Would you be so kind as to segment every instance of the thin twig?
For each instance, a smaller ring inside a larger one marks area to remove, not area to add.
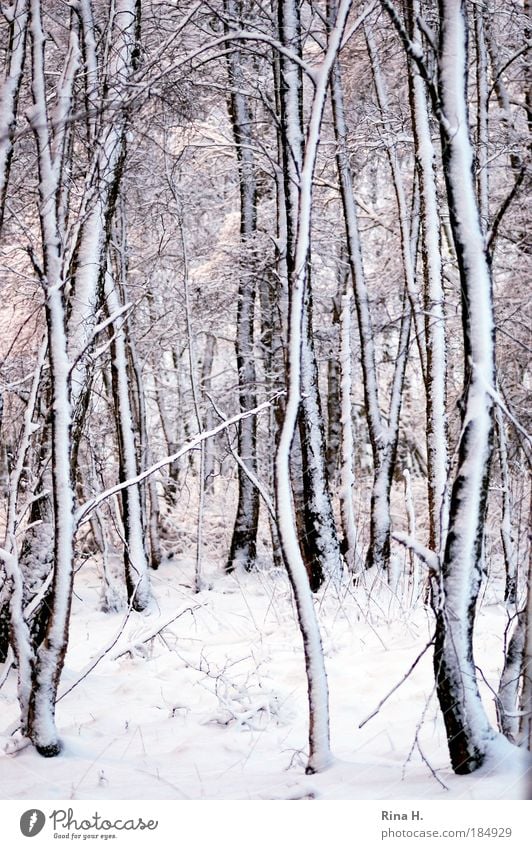
[[[405,682],[426,652],[434,643],[435,638],[434,635],[414,661],[408,670],[402,678],[388,693],[379,703],[373,712],[369,715],[359,724],[358,729],[362,728],[366,723],[378,713],[383,705],[400,686]]]

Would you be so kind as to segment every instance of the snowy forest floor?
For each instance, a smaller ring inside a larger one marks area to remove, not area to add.
[[[108,647],[100,662],[57,705],[57,720],[66,747],[60,758],[44,760],[29,746],[12,755],[6,754],[17,722],[16,671],[12,670],[0,693],[1,720],[0,797],[6,799],[517,799],[525,797],[526,754],[504,744],[495,749],[499,754],[473,776],[455,776],[450,768],[443,724],[433,686],[431,646],[412,673],[362,729],[358,727],[406,672],[432,637],[433,616],[421,603],[409,610],[373,573],[364,575],[365,586],[324,587],[317,597],[330,689],[333,766],[321,775],[304,775],[307,723],[307,709],[303,654],[287,576],[266,570],[251,574],[223,575],[218,564],[205,567],[211,588],[195,595],[192,590],[193,563],[179,558],[167,560],[152,577],[154,601],[143,614],[126,612],[101,612],[101,580],[96,563],[87,562],[76,576],[70,643],[60,693],[67,691]],[[477,625],[476,648],[483,697],[495,724],[493,688],[497,688],[507,618],[497,581],[489,581],[484,592]],[[436,778],[414,745],[417,731],[420,747]]]

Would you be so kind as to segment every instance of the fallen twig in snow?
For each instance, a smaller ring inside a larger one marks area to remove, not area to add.
[[[134,654],[136,648],[141,645],[148,642],[153,639],[163,631],[171,624],[182,616],[185,612],[190,612],[192,613],[205,605],[197,604],[185,608],[161,625],[158,625],[148,631],[137,639],[131,641],[128,645],[112,656],[111,660],[116,660],[128,653]]]
[[[424,648],[420,654],[419,654],[403,677],[388,693],[379,703],[373,712],[364,719],[359,725],[359,729],[363,727],[366,723],[378,713],[383,705],[398,688],[405,682],[426,652],[434,643],[435,638],[434,635]]]
[[[419,741],[419,733],[423,724],[432,699],[436,690],[436,686],[434,685],[422,713],[420,720],[417,725],[413,742],[405,762],[403,765],[403,779],[404,781],[406,767],[411,758],[415,748],[417,748],[422,760],[429,769],[433,776],[438,782],[444,790],[449,790],[449,787],[441,780],[421,749]]]
[[[64,692],[56,699],[56,703],[68,694],[83,680],[89,675],[98,664],[109,652],[118,641],[132,612],[133,605],[140,579],[140,577],[131,596],[125,617],[118,631],[109,644],[102,649],[83,671],[78,679]]]
[[[433,776],[438,782],[444,790],[449,790],[449,787],[441,780],[432,766],[424,754],[421,747],[416,733],[416,746],[422,759],[422,760],[429,769]]]

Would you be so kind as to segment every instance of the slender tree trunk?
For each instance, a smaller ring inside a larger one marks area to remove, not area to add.
[[[467,46],[467,20],[462,0],[440,0],[439,91],[442,112],[440,118],[444,169],[451,225],[461,284],[466,388],[464,411],[457,468],[451,495],[449,526],[442,569],[442,595],[438,609],[434,661],[438,696],[446,727],[452,765],[456,773],[471,773],[483,764],[494,734],[484,710],[478,690],[472,644],[476,604],[482,576],[482,544],[493,436],[493,391],[495,375],[494,331],[491,272],[483,237],[473,177],[473,153],[469,132],[466,92]]]
[[[121,482],[137,476],[139,472],[137,460],[127,364],[126,320],[123,316],[114,320],[111,349],[112,363],[112,387],[115,410],[119,451],[119,478]],[[138,485],[132,485],[122,491],[122,502],[124,533],[124,562],[127,596],[135,610],[142,611],[148,606],[151,595],[142,521],[140,490]],[[109,268],[105,281],[105,294],[107,310],[110,316],[117,315],[122,305],[116,289],[116,284]]]
[[[501,474],[502,496],[502,518],[500,530],[504,557],[506,577],[504,598],[507,606],[512,607],[516,604],[517,594],[517,561],[512,524],[512,508],[505,424],[500,406],[496,412],[496,420]]]
[[[444,297],[441,252],[441,226],[435,172],[435,152],[432,140],[429,113],[425,83],[415,65],[409,63],[410,96],[421,201],[422,251],[424,283],[425,334],[427,353],[426,409],[427,425],[426,431],[428,478],[429,535],[429,548],[442,556],[445,544],[448,511],[447,480],[449,469],[446,401],[447,363],[447,345],[445,335]],[[409,21],[410,36],[415,40],[421,39],[417,19],[420,13],[420,4],[416,1],[407,7],[411,10]]]
[[[34,105],[32,124],[37,144],[39,173],[39,209],[43,248],[43,278],[48,335],[52,396],[52,472],[55,531],[53,587],[50,602],[51,612],[44,639],[37,651],[28,714],[28,734],[40,754],[48,757],[57,755],[62,749],[55,725],[55,701],[67,647],[73,580],[73,510],[74,500],[70,469],[71,430],[70,367],[67,351],[60,233],[57,220],[58,172],[52,159],[46,101],[44,58],[44,38],[39,0],[31,0],[30,10],[32,53],[32,92]]]
[[[340,5],[335,27],[331,30],[327,51],[315,80],[316,84],[312,105],[304,159],[298,181],[300,199],[298,227],[290,289],[288,356],[288,387],[286,407],[276,458],[276,505],[281,544],[294,594],[303,641],[307,674],[309,706],[309,757],[307,773],[323,770],[330,762],[328,692],[320,634],[310,590],[309,575],[301,553],[296,528],[293,504],[290,491],[290,451],[296,427],[304,389],[302,378],[304,354],[303,342],[305,301],[305,291],[308,280],[311,226],[312,186],[321,126],[330,72],[338,51],[351,3],[344,0]],[[280,31],[283,42],[293,45],[293,36],[299,33],[298,7],[296,2],[289,0],[280,4]],[[300,126],[299,122],[294,126],[287,126],[298,136]]]
[[[342,296],[345,291],[345,276],[340,273],[339,277],[337,294],[332,300],[332,326],[331,353],[328,360],[327,383],[327,428],[326,455],[328,480],[332,485],[337,479],[341,454],[342,434],[341,418],[340,411],[341,407],[340,394],[341,370],[340,366],[341,354],[341,302]]]
[[[353,504],[353,492],[355,481],[353,463],[354,444],[352,422],[352,407],[351,394],[352,390],[351,351],[351,296],[345,293],[341,300],[341,337],[340,356],[341,378],[341,456],[342,460],[341,471],[340,501],[343,533],[344,537],[343,552],[349,570],[353,573],[359,571],[357,560],[357,537]]]
[[[9,40],[6,71],[0,90],[0,231],[1,233],[4,217],[6,195],[13,149],[13,141],[17,112],[19,94],[25,58],[28,23],[29,0],[16,0],[9,10],[10,24]]]
[[[202,390],[207,396],[211,391],[211,378],[213,365],[216,349],[216,338],[213,334],[209,333],[206,339],[203,355],[203,360],[201,372],[201,384]],[[215,466],[214,440],[207,440],[205,444],[204,475],[204,485],[206,494],[214,492]],[[214,425],[214,418],[212,406],[208,397],[205,403],[204,426],[204,430],[209,431]]]
[[[520,700],[520,716],[519,739],[520,745],[525,746],[532,752],[532,559],[530,557],[528,567],[526,605],[523,616],[525,633],[522,662],[522,686]]]
[[[243,72],[244,54],[235,46],[228,55],[228,71],[230,90],[229,109],[237,154],[240,186],[240,235],[247,266],[240,268],[236,332],[236,348],[239,388],[240,411],[244,412],[257,406],[254,342],[254,329],[256,274],[253,267],[252,240],[256,232],[257,220],[257,193],[253,152],[252,117],[249,99],[244,93],[245,77]],[[259,493],[239,464],[238,471],[238,506],[226,569],[230,572],[239,564],[250,570],[255,564],[259,508]],[[240,421],[238,435],[238,454],[253,475],[257,473],[256,421],[254,416]],[[241,24],[242,4],[236,0],[224,0],[224,12],[234,26]]]
[[[41,377],[48,347],[47,340],[41,343],[30,391],[24,415],[24,422],[14,468],[10,476],[6,521],[4,549],[0,554],[0,558],[4,561],[6,586],[2,587],[2,625],[0,651],[0,658],[3,663],[7,657],[8,639],[11,644],[17,662],[18,676],[18,694],[20,709],[22,731],[27,734],[28,726],[28,715],[32,681],[32,669],[35,657],[30,630],[24,611],[24,574],[21,566],[16,539],[17,517],[19,510],[19,487],[29,452],[38,394],[41,383]]]

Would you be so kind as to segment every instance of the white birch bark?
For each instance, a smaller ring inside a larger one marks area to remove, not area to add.
[[[98,103],[99,110],[105,110],[105,120],[99,119],[98,126],[93,115],[98,88],[94,25],[90,0],[83,0],[79,9],[82,25],[84,55],[87,61],[86,72],[87,99],[91,109],[89,120],[94,151],[88,170],[92,177],[80,213],[81,221],[71,260],[73,281],[69,301],[69,348],[72,361],[72,403],[75,425],[74,441],[77,445],[84,416],[91,362],[90,353],[98,307],[102,299],[107,229],[114,210],[125,152],[128,117],[120,107],[121,98],[126,94],[129,80],[133,71],[138,8],[135,0],[117,0],[109,22],[110,47],[106,78],[107,96]],[[95,136],[97,125],[100,130]]]

